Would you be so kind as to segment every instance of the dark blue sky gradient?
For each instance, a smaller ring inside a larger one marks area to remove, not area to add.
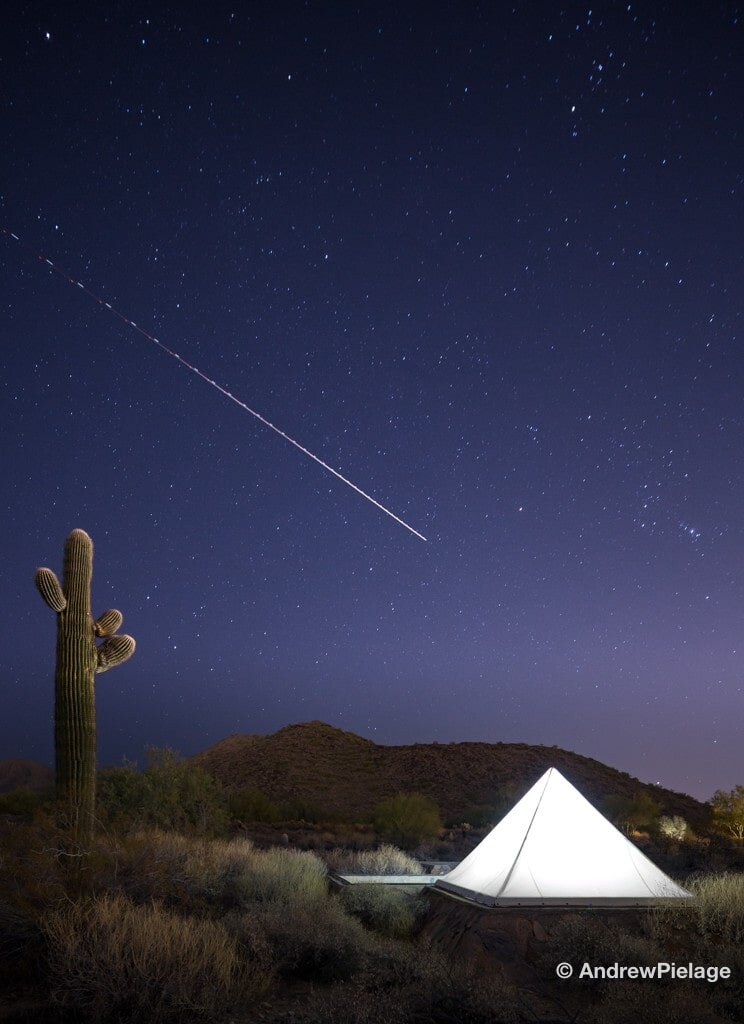
[[[99,678],[98,705],[101,762],[140,757],[145,744],[172,745],[188,755],[234,732],[262,733],[315,717],[386,743],[469,739],[556,744],[700,797],[744,781],[741,735],[744,653],[744,361],[741,350],[744,45],[738,4],[514,4],[369,5],[217,2],[206,5],[13,5],[0,31],[2,147],[0,222],[32,250],[0,235],[3,532],[0,755],[52,759],[54,621],[32,586],[37,564],[61,569],[62,543],[72,527],[86,528],[96,544],[95,608],[119,607],[139,646],[132,662]],[[430,539],[422,543],[43,265],[33,253],[43,253],[369,492]]]

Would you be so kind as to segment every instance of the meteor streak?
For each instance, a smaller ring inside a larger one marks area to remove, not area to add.
[[[386,507],[289,435],[195,366],[191,364],[179,354],[115,308],[46,257],[24,244],[16,234],[5,228],[0,228],[3,234],[13,239],[41,262],[46,264],[70,284],[79,288],[100,306],[105,308],[125,324],[135,330],[179,363],[247,412],[265,426],[269,428],[396,522],[422,541],[428,540],[423,535]]]

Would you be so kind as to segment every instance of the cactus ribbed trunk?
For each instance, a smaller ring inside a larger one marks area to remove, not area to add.
[[[71,827],[83,836],[89,834],[93,825],[95,802],[96,770],[96,741],[94,679],[97,660],[90,596],[93,548],[90,538],[81,530],[75,530],[65,544],[63,579],[63,590],[67,598],[67,607],[58,614],[58,628],[55,685],[55,736],[57,797],[68,809]]]
[[[78,529],[70,534],[65,544],[62,587],[53,571],[47,568],[37,569],[36,584],[42,597],[58,618],[55,683],[55,744],[57,797],[64,807],[67,823],[77,837],[84,840],[91,835],[95,814],[96,768],[95,675],[123,662],[135,651],[135,641],[127,635],[113,635],[122,621],[121,613],[112,608],[93,621],[90,595],[92,576],[93,543],[87,533]],[[96,637],[107,637],[101,645],[97,645]]]

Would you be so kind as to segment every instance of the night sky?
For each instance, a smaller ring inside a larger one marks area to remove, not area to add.
[[[21,239],[0,235],[2,507],[0,756],[52,760],[54,618],[32,586],[38,564],[61,570],[63,538],[80,526],[95,540],[94,612],[118,606],[138,648],[132,661],[98,678],[99,761],[140,758],[147,743],[195,753],[231,733],[269,733],[289,723],[318,719],[385,743],[474,740],[556,744],[701,798],[744,781],[744,359],[742,351],[744,45],[738,4],[383,4],[202,4],[9,4],[0,23],[0,225]],[[41,253],[352,480],[429,539],[421,541],[38,260]]]

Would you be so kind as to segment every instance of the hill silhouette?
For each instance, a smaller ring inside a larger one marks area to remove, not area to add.
[[[643,790],[661,805],[661,814],[683,816],[694,828],[702,826],[708,818],[707,806],[689,796],[640,781],[598,761],[559,748],[508,743],[462,742],[386,746],[318,721],[287,726],[270,735],[232,735],[190,759],[213,774],[228,791],[259,790],[275,802],[301,801],[348,820],[364,820],[376,803],[399,792],[418,792],[435,800],[445,821],[460,822],[478,806],[509,807],[551,766],[558,768],[588,799],[601,808],[608,797],[634,797]]]

